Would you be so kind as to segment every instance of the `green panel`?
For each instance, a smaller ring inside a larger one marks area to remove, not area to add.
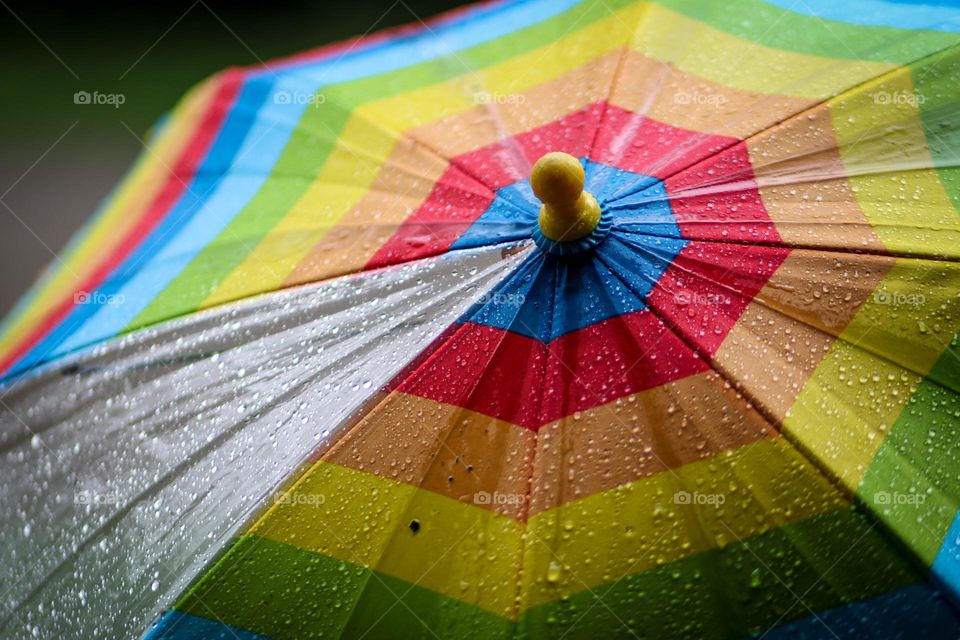
[[[932,563],[958,510],[960,495],[960,482],[956,461],[960,459],[960,441],[957,437],[957,425],[960,421],[960,395],[927,379],[918,388],[893,426],[889,435],[875,457],[857,492],[875,510],[890,528],[928,564]],[[946,352],[933,369],[943,366],[954,367],[954,354]]]
[[[511,637],[513,623],[494,614],[395,578],[339,560],[248,534],[240,538],[230,550],[175,606],[176,610],[216,620],[267,636],[275,640],[334,637],[380,639],[432,637],[424,624],[443,639],[492,640]]]
[[[930,57],[910,67],[929,149],[938,169],[941,182],[957,210],[960,211],[960,147],[960,63],[960,48],[954,48],[944,54]]]
[[[521,620],[519,638],[559,637],[565,631],[564,640],[610,638],[697,638],[705,640],[745,636],[823,610],[883,593],[924,580],[914,567],[908,564],[864,516],[849,507],[760,535],[740,543],[707,552],[574,595],[568,599],[530,609]]]
[[[654,0],[659,4],[749,41],[771,48],[834,58],[906,64],[935,51],[960,42],[960,35],[948,32],[898,29],[889,27],[856,25],[797,13],[757,0],[726,0],[722,1],[686,0]]]

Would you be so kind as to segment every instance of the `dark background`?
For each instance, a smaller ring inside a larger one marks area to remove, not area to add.
[[[122,177],[141,150],[140,137],[194,84],[224,67],[253,64],[386,27],[414,22],[462,4],[459,0],[373,0],[234,2],[203,0],[180,2],[15,2],[0,0],[0,221],[0,315],[1,319]],[[78,91],[124,94],[125,102],[118,108],[108,105],[75,105],[73,95]]]

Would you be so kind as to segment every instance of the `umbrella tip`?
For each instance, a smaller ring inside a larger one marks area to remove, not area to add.
[[[599,223],[601,216],[601,210],[594,196],[583,189],[585,180],[585,172],[579,161],[571,155],[563,152],[552,152],[544,155],[535,164],[531,173],[531,185],[534,193],[543,203],[539,215],[539,226],[543,235],[553,241],[569,241],[578,240],[592,233]]]

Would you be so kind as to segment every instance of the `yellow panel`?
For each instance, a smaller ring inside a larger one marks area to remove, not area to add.
[[[849,343],[837,340],[802,390],[783,422],[783,427],[831,471],[851,492],[856,490],[870,463],[902,409],[922,379],[884,359],[876,357]]]
[[[202,304],[203,308],[244,297],[254,293],[274,290],[281,287],[288,276],[332,226],[364,196],[393,148],[396,139],[388,132],[356,117],[351,117],[321,171],[298,201]]]
[[[313,467],[251,529],[251,533],[383,572],[508,617],[515,616],[515,602],[523,526],[512,519],[420,489],[413,485],[393,481],[338,465],[320,462]],[[415,534],[410,528],[413,522],[419,527]]]
[[[960,263],[912,259],[898,259],[843,333],[844,338],[881,355],[917,373],[925,375],[952,341],[960,328]]]
[[[698,552],[734,543],[741,539],[844,506],[846,500],[813,465],[782,438],[765,439],[718,456],[666,472],[538,514],[529,522],[523,567],[524,609],[686,557]]]
[[[772,49],[746,41],[655,4],[650,4],[632,46],[639,52],[662,61],[671,63],[685,71],[724,85],[761,93],[822,99],[832,96],[866,79],[876,77],[896,67],[892,64],[830,58]]]
[[[887,249],[896,253],[960,256],[960,227],[955,210],[939,179],[928,150],[927,143],[909,70],[905,69],[873,81],[829,103],[832,119],[848,181],[860,207]]]
[[[478,94],[485,92],[492,97],[513,95],[558,77],[628,43],[644,5],[633,5],[595,22],[550,44],[517,56],[499,64],[476,70],[468,68],[454,58],[451,64],[459,66],[460,75],[447,81],[358,107],[358,114],[371,121],[383,123],[396,131],[406,131],[476,107]]]

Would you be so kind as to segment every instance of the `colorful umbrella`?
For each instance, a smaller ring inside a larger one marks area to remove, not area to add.
[[[250,69],[228,70],[196,88],[155,132],[134,171],[6,323],[2,345],[2,545],[4,637],[85,637],[216,638],[640,638],[957,637],[960,588],[960,394],[960,156],[960,7],[948,2],[785,0],[526,0],[479,5],[438,20]]]

